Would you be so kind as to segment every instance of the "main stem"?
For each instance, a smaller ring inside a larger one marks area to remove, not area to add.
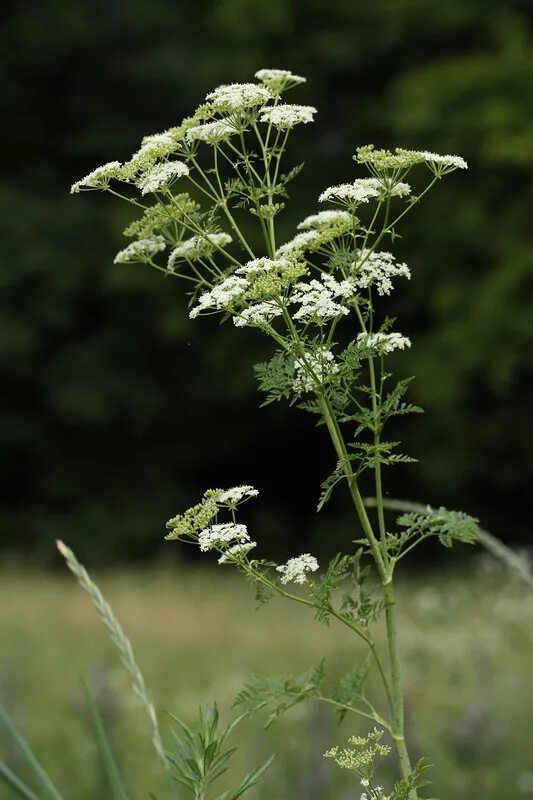
[[[345,471],[353,502],[364,532],[368,540],[376,565],[382,588],[385,604],[385,613],[390,680],[390,690],[387,694],[391,713],[391,734],[402,778],[407,778],[413,770],[405,738],[404,707],[398,646],[396,608],[392,575],[384,560],[380,544],[375,535],[369,519],[358,487],[356,478],[351,469],[347,456],[346,446],[337,420],[327,398],[322,397],[320,401],[323,415],[338,457],[345,465]],[[417,800],[417,793],[414,789],[410,794],[411,800]],[[381,485],[377,490],[381,493]]]

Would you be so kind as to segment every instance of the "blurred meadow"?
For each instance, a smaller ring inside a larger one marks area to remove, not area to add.
[[[428,413],[398,429],[419,463],[387,473],[388,495],[467,510],[511,546],[530,547],[533,513],[529,498],[533,463],[533,429],[529,423],[533,382],[533,248],[531,238],[533,143],[533,7],[522,0],[497,3],[486,0],[294,0],[197,0],[189,5],[165,0],[8,2],[1,37],[4,165],[0,192],[3,229],[0,304],[0,470],[0,697],[60,786],[76,785],[75,800],[107,796],[84,704],[81,673],[89,680],[136,798],[157,794],[159,775],[142,715],[94,608],[70,576],[59,570],[53,540],[63,538],[92,569],[132,641],[165,728],[165,710],[191,721],[201,701],[217,700],[227,721],[235,695],[252,672],[268,675],[304,670],[326,654],[326,668],[337,678],[359,655],[340,628],[320,626],[299,609],[272,604],[256,612],[250,588],[227,571],[207,569],[173,543],[162,543],[165,520],[193,503],[208,485],[255,484],[262,492],[248,523],[267,555],[283,559],[307,549],[323,559],[345,546],[354,536],[342,491],[321,515],[314,514],[320,483],[334,465],[323,435],[294,409],[278,406],[260,410],[252,368],[268,352],[258,337],[187,317],[186,298],[148,268],[112,264],[130,217],[124,208],[98,193],[69,198],[70,184],[104,161],[129,158],[143,135],[177,124],[218,83],[249,80],[259,67],[288,68],[309,78],[297,101],[318,107],[317,122],[294,135],[293,163],[307,162],[282,225],[287,236],[326,186],[357,176],[351,156],[360,144],[413,147],[465,156],[469,172],[451,177],[409,221],[397,252],[413,269],[413,280],[395,294],[391,309],[414,344],[397,362],[403,376],[416,375],[410,398]],[[408,719],[415,752],[430,755],[434,795],[442,800],[533,798],[533,592],[477,549],[459,549],[451,560],[429,545],[400,584]],[[255,722],[244,722],[236,735],[242,772],[276,751],[278,756],[254,796],[307,800],[353,798],[354,786],[321,755],[362,727],[347,718],[339,729],[330,710],[312,704],[298,707],[264,733]],[[16,767],[21,758],[0,730],[1,756]]]
[[[408,722],[415,753],[425,752],[432,762],[433,795],[443,798],[498,800],[533,795],[530,733],[533,723],[531,669],[533,662],[533,592],[498,565],[489,555],[475,558],[466,570],[431,572],[401,582],[400,592]],[[169,723],[165,711],[191,722],[201,701],[216,700],[226,721],[238,713],[229,709],[242,685],[254,674],[271,675],[302,672],[325,657],[327,674],[337,679],[362,655],[341,628],[318,625],[305,610],[275,601],[256,611],[251,588],[227,571],[181,570],[103,573],[96,577],[131,639],[165,729]],[[60,788],[76,784],[76,798],[87,800],[103,796],[105,784],[86,711],[80,675],[84,674],[90,683],[131,787],[138,798],[157,792],[160,772],[151,748],[145,718],[129,688],[128,679],[89,600],[68,576],[3,573],[0,582],[0,690],[2,698]],[[243,724],[234,738],[240,746],[238,768],[242,773],[275,751],[278,755],[256,792],[260,798],[292,796],[298,798],[353,797],[353,782],[323,759],[324,750],[366,727],[359,719],[347,717],[339,727],[331,710],[313,703],[296,707],[266,731],[261,730],[261,716]]]

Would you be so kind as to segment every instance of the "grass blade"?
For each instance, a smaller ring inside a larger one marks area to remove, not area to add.
[[[0,762],[0,780],[16,793],[16,795],[24,800],[40,800],[22,781],[5,763]]]
[[[99,712],[87,682],[83,680],[86,697],[86,701],[95,735],[96,741],[106,776],[109,782],[113,800],[130,800],[124,784],[121,773],[114,755]]]
[[[4,723],[13,739],[23,754],[36,775],[39,782],[43,789],[51,800],[63,800],[61,795],[53,783],[45,770],[35,756],[27,741],[18,730],[6,710],[0,704],[0,718]]]

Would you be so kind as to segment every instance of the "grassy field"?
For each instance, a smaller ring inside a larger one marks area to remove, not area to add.
[[[502,800],[533,795],[533,592],[481,558],[462,575],[447,574],[412,577],[401,586],[402,630],[409,728],[414,750],[432,759],[432,795],[449,800]],[[72,578],[5,571],[0,573],[0,696],[68,798],[88,800],[107,797],[87,719],[80,675],[89,679],[136,797],[145,798],[158,790],[158,766],[151,750],[145,720],[95,610]],[[252,672],[268,675],[304,670],[325,656],[327,668],[333,679],[349,668],[361,653],[342,628],[319,626],[305,610],[276,601],[257,612],[250,588],[228,570],[204,571],[182,568],[178,572],[105,573],[96,577],[131,639],[165,728],[165,710],[190,721],[200,701],[217,700],[226,721],[234,714],[230,706],[238,690]],[[339,729],[328,710],[309,703],[294,710],[265,733],[258,722],[245,722],[236,738],[242,745],[238,766],[243,771],[276,750],[277,758],[255,797],[353,798],[358,788],[321,756],[328,747],[367,727],[356,718],[346,719]],[[1,737],[2,755],[17,765],[19,757],[7,740]]]

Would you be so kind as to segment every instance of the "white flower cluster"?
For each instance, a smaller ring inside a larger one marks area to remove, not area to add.
[[[243,485],[241,486],[233,487],[222,492],[216,497],[216,502],[219,503],[234,505],[245,499],[246,499],[258,496],[259,492],[252,485]]]
[[[158,158],[166,157],[176,149],[178,145],[169,133],[164,132],[150,135],[143,138],[140,149],[131,157],[130,165],[138,165],[141,169],[146,163],[153,162]]]
[[[96,168],[83,178],[71,185],[70,194],[78,193],[82,190],[92,190],[104,188],[108,185],[110,179],[120,177],[120,170],[122,166],[121,162],[116,161],[112,161]]]
[[[252,305],[240,311],[238,315],[233,316],[233,322],[236,327],[240,327],[266,324],[271,322],[274,317],[279,316],[283,313],[281,308],[275,303],[271,301],[263,301]]]
[[[389,252],[371,252],[368,250],[362,250],[358,261],[353,263],[354,273],[354,283],[360,288],[367,288],[372,285],[376,285],[378,294],[380,295],[389,294],[393,287],[392,280],[393,277],[405,277],[410,279],[411,275],[409,267],[404,263],[397,263],[393,255]]]
[[[178,161],[174,161],[168,163],[158,164],[141,176],[136,185],[141,189],[141,194],[144,195],[167,186],[175,179],[189,175],[189,168],[184,162]]]
[[[270,69],[265,68],[260,70],[255,73],[255,77],[276,92],[285,88],[289,88],[306,82],[306,78],[295,74],[288,70],[270,68]]]
[[[250,541],[250,538],[245,524],[229,523],[225,523],[215,524],[201,531],[198,536],[198,543],[201,551],[205,552],[217,547],[225,546],[232,542],[243,544]]]
[[[227,140],[236,132],[235,126],[228,121],[223,119],[219,119],[207,123],[189,128],[186,134],[186,138],[189,143],[196,140],[214,143]]]
[[[324,383],[328,378],[338,372],[340,366],[336,363],[332,352],[326,346],[321,346],[313,352],[306,353],[304,358],[297,359],[294,364],[296,372],[294,379],[294,389],[297,391],[312,391],[316,386],[316,378],[320,383]],[[314,375],[309,374],[311,370]]]
[[[302,282],[295,284],[295,289],[290,298],[290,302],[300,304],[300,308],[294,313],[294,319],[315,319],[321,322],[339,315],[345,315],[349,314],[349,309],[335,301],[336,297],[346,299],[354,295],[354,284],[351,279],[338,281],[328,273],[321,273],[321,280],[314,279],[307,283]]]
[[[328,201],[351,205],[369,202],[370,199],[379,197],[385,194],[391,196],[403,197],[410,194],[411,188],[409,184],[402,182],[393,182],[389,184],[376,178],[362,178],[354,180],[352,183],[347,183],[329,187],[320,194],[319,198],[319,202],[323,202]]]
[[[375,351],[378,355],[385,355],[397,349],[404,349],[411,346],[411,340],[407,337],[395,332],[391,333],[384,333],[379,332],[375,333],[360,333],[356,339],[361,348]]]
[[[232,237],[225,233],[208,233],[203,236],[197,235],[183,241],[173,249],[169,257],[167,267],[169,271],[173,271],[176,261],[182,259],[192,260],[204,257],[212,253],[215,249],[224,247],[232,242]]]
[[[319,229],[325,227],[337,226],[349,228],[352,223],[352,216],[348,211],[340,210],[324,210],[307,217],[297,225],[297,230]]]
[[[155,255],[159,252],[164,250],[166,246],[165,239],[161,236],[154,236],[148,238],[131,242],[127,247],[122,250],[115,256],[114,263],[148,262]]]
[[[365,179],[358,179],[351,183],[346,183],[329,187],[320,194],[319,198],[319,202],[329,201],[352,204],[366,203],[372,198],[380,197],[381,192],[378,179],[368,178]]]
[[[319,246],[321,239],[320,231],[315,230],[307,230],[298,234],[277,249],[277,256],[296,255],[304,252],[307,250],[311,250]]]
[[[245,265],[236,270],[236,274],[247,275],[257,273],[268,272],[276,270],[284,270],[290,268],[293,264],[292,260],[285,258],[280,258],[272,259],[265,257],[260,257],[247,262]]]
[[[231,275],[216,285],[209,291],[201,295],[197,304],[189,313],[189,317],[192,319],[196,318],[202,312],[210,309],[215,310],[221,310],[227,307],[230,302],[244,293],[248,287],[248,283],[245,278],[235,275]]]
[[[252,541],[242,543],[238,543],[225,550],[218,560],[218,564],[221,565],[225,563],[232,563],[238,560],[238,556],[246,555],[249,551],[257,546],[257,542]]]
[[[261,113],[260,121],[272,124],[275,128],[284,129],[290,128],[298,124],[305,124],[313,122],[314,114],[317,114],[317,109],[311,106],[307,106],[295,104],[278,104],[280,105],[264,108]]]
[[[206,96],[206,100],[210,103],[213,109],[220,112],[238,112],[254,106],[263,105],[272,99],[272,94],[268,89],[252,83],[235,83],[220,86]]]
[[[425,161],[450,170],[459,169],[468,169],[468,164],[462,157],[455,155],[441,155],[427,151],[414,151]]]
[[[306,582],[308,572],[313,572],[319,569],[317,559],[309,554],[303,554],[297,557],[289,559],[286,564],[276,567],[276,570],[281,573],[280,583],[285,584],[292,582],[302,584]]]

